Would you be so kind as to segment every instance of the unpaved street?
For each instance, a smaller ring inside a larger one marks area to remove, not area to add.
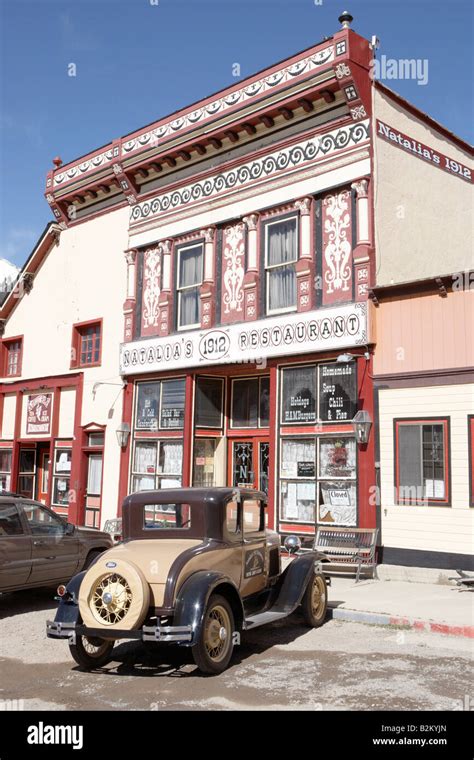
[[[245,634],[229,670],[218,677],[202,677],[196,672],[189,650],[174,647],[121,643],[114,648],[114,660],[99,672],[82,673],[69,656],[67,643],[48,640],[45,635],[45,620],[54,616],[55,603],[50,590],[0,596],[0,700],[21,699],[25,709],[63,710],[68,709],[124,709],[167,710],[231,709],[444,710],[462,709],[473,698],[470,659],[473,644],[466,639],[329,620],[320,630],[307,630],[296,614],[285,621]]]

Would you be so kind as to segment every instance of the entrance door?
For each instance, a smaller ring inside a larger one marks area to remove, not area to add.
[[[87,482],[85,512],[85,525],[89,527],[100,528],[100,522],[101,495],[102,487],[102,453],[89,453],[88,457]]]
[[[229,481],[232,486],[246,488],[254,488],[268,493],[269,440],[256,437],[246,439],[230,439],[229,444]]]
[[[49,469],[50,465],[50,450],[49,445],[45,446],[38,446],[37,459],[37,480],[36,484],[37,494],[37,500],[47,505],[48,499]]]

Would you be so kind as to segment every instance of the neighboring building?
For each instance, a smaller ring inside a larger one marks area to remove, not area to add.
[[[473,569],[474,534],[473,451],[474,374],[474,264],[472,244],[472,148],[379,84],[373,90],[377,123],[374,144],[376,195],[375,209],[377,264],[376,286],[370,294],[376,306],[377,342],[373,369],[379,420],[376,459],[380,464],[381,504],[380,522],[384,561],[390,563],[456,569]]]
[[[177,485],[250,485],[269,491],[269,525],[310,539],[318,523],[382,528],[382,544],[389,523],[380,523],[385,507],[376,498],[375,446],[379,426],[373,425],[366,440],[357,440],[353,418],[359,411],[375,423],[373,375],[384,375],[385,342],[378,333],[383,300],[377,286],[424,277],[450,273],[435,265],[433,243],[427,244],[435,272],[414,261],[413,245],[418,241],[417,257],[425,258],[424,234],[433,237],[433,224],[426,198],[444,202],[442,183],[450,183],[448,207],[463,206],[468,182],[424,163],[378,137],[378,119],[465,164],[468,147],[442,129],[429,139],[424,134],[434,123],[406,103],[407,117],[399,98],[371,80],[372,51],[368,42],[351,30],[345,14],[340,31],[311,48],[195,104],[64,166],[59,161],[48,175],[46,197],[57,221],[47,228],[20,275],[20,294],[8,296],[0,312],[4,321],[1,419],[1,479],[5,486],[50,501],[76,523],[99,524],[120,512],[120,503],[128,491]],[[412,203],[399,244],[393,243],[398,201]],[[461,241],[461,226],[438,234],[436,245]],[[427,171],[440,174],[428,189],[413,174]],[[384,452],[379,458],[382,481],[391,477]],[[464,553],[454,539],[448,551]],[[387,546],[392,547],[398,529],[395,525]]]

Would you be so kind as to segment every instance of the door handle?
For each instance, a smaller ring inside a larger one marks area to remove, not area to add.
[[[40,546],[44,545],[45,542],[42,540],[35,540],[34,542],[33,540],[33,545],[36,546]]]

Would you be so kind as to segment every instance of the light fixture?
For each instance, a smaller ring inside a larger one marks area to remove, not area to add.
[[[354,417],[352,421],[352,425],[355,433],[357,443],[362,444],[367,443],[372,424],[372,420],[368,411],[366,410],[359,410]]]
[[[348,363],[354,359],[360,357],[364,357],[367,361],[370,359],[370,355],[368,351],[367,351],[362,354],[344,353],[337,356],[336,361],[339,363]]]
[[[121,448],[125,448],[127,446],[128,440],[130,433],[130,427],[129,423],[125,422],[121,422],[117,428],[116,432],[118,443]]]

